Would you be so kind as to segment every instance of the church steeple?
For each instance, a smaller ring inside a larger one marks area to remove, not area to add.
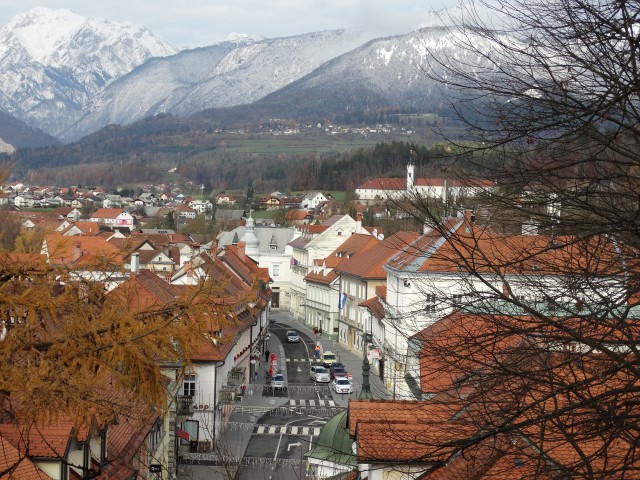
[[[415,150],[412,149],[410,153],[410,158],[409,162],[407,166],[407,179],[406,186],[407,192],[413,191],[415,184],[415,168],[414,164]]]
[[[240,240],[246,243],[246,254],[255,260],[259,257],[259,240],[255,233],[255,221],[252,217],[250,209],[249,217],[246,221],[246,229],[244,234]]]

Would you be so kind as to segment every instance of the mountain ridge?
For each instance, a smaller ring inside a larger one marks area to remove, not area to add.
[[[111,124],[128,125],[147,117],[166,113],[184,118],[204,112],[236,109],[240,112],[251,112],[295,118],[301,116],[339,118],[377,109],[433,112],[442,107],[442,100],[436,93],[436,87],[420,70],[431,50],[453,48],[447,37],[452,31],[436,27],[428,27],[404,34],[381,37],[358,31],[332,30],[268,39],[240,36],[209,46],[179,51],[156,40],[146,28],[87,19],[67,11],[36,9],[0,30],[0,66],[8,73],[0,79],[0,110],[67,143],[77,140]],[[36,44],[46,45],[39,61],[29,51]],[[54,36],[51,32],[51,17],[64,25]],[[28,46],[21,42],[21,36],[27,30],[32,37]]]

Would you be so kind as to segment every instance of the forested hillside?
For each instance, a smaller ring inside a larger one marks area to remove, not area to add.
[[[411,149],[417,149],[417,175],[455,177],[455,168],[459,167],[468,172],[476,173],[474,164],[487,161],[474,158],[459,158],[459,151],[454,151],[431,133],[431,124],[410,127],[396,126],[386,133],[356,134],[353,128],[342,127],[342,133],[330,135],[321,127],[302,128],[293,122],[277,121],[225,130],[195,119],[181,119],[168,115],[159,115],[126,127],[112,125],[73,144],[19,150],[7,159],[14,165],[13,177],[40,184],[117,186],[135,183],[189,183],[193,185],[207,184],[216,190],[245,190],[250,184],[256,192],[307,190],[351,190],[368,179],[381,176],[404,176]],[[412,136],[407,135],[408,128],[412,128]],[[283,134],[293,129],[296,134]]]

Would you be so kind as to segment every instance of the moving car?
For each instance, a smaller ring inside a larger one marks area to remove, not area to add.
[[[314,366],[316,365],[310,367],[310,376],[315,382],[324,383],[328,383],[331,379],[329,370],[322,366]]]
[[[347,372],[345,368],[343,367],[338,367],[334,368],[332,367],[330,372],[331,378],[346,378],[347,376]]]
[[[349,393],[347,394],[353,393],[353,389],[352,384],[348,379],[344,378],[335,378],[332,383],[334,391],[337,393]]]
[[[273,388],[285,388],[285,380],[283,375],[281,374],[276,374],[270,378],[269,381],[269,385]]]
[[[339,362],[340,361],[336,361],[332,363],[329,368],[331,372],[332,373],[334,369],[339,368],[337,369],[341,368],[346,369],[346,368],[343,363]]]
[[[336,362],[337,361],[337,357],[336,356],[333,352],[329,351],[324,351],[321,357],[321,361],[324,367],[330,367],[332,363]]]
[[[298,333],[294,330],[290,330],[286,332],[286,336],[287,342],[293,343],[298,342],[299,342],[300,339]]]

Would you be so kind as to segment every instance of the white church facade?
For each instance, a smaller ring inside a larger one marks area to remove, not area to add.
[[[478,179],[465,179],[415,178],[415,165],[411,160],[407,166],[406,178],[374,178],[360,185],[355,192],[359,200],[368,204],[380,201],[398,199],[408,195],[417,195],[445,200],[447,196],[453,199],[463,196],[476,196],[481,192],[490,191],[496,187],[496,183],[490,180]]]

